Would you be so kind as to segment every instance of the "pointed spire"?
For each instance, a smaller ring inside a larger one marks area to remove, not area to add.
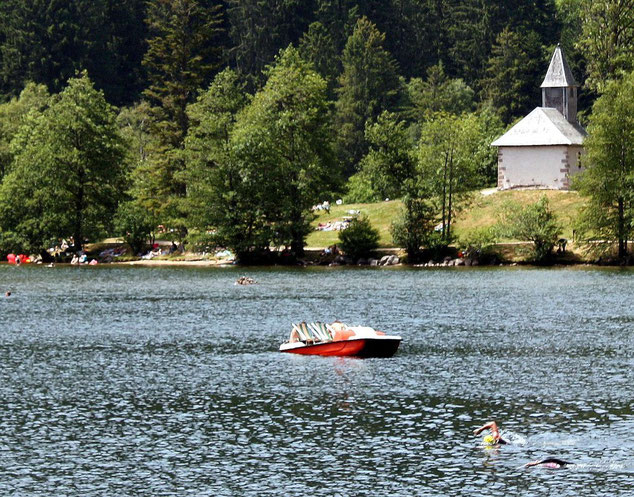
[[[558,44],[552,57],[547,73],[543,82],[540,88],[553,88],[576,87],[578,86],[568,64],[560,44]]]

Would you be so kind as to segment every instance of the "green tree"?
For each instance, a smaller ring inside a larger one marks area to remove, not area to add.
[[[272,63],[279,51],[290,44],[296,44],[307,29],[312,19],[313,2],[305,2],[294,0],[226,0],[227,5],[229,32],[232,44],[229,54],[232,64],[241,75],[251,83],[250,89],[259,88],[263,82],[264,72],[267,65]]]
[[[243,188],[243,179],[232,147],[231,138],[238,114],[248,102],[248,98],[236,72],[226,69],[217,75],[211,85],[187,110],[191,123],[185,146],[186,160],[187,208],[190,214],[188,226],[198,245],[212,244],[230,247],[239,253],[245,253],[254,247],[263,248],[268,246],[268,238],[260,243],[250,235],[258,233],[260,229],[256,206],[250,203],[251,198]],[[206,236],[209,231],[213,236]]]
[[[0,181],[9,168],[13,157],[10,151],[10,143],[22,125],[25,124],[27,116],[32,112],[38,113],[43,111],[47,106],[50,97],[45,86],[29,83],[20,94],[19,98],[15,98],[4,104],[0,104]]]
[[[160,215],[164,224],[179,230],[184,235],[186,213],[183,209],[182,200],[186,194],[185,182],[182,176],[184,165],[182,149],[188,126],[187,105],[193,101],[198,90],[209,82],[220,64],[222,51],[217,42],[221,31],[222,13],[220,4],[212,0],[151,0],[148,4],[147,22],[149,31],[148,49],[142,62],[148,72],[149,86],[144,93],[152,107],[154,115],[154,134],[158,137],[162,150],[152,157],[151,168],[145,170],[150,176],[147,181],[154,185],[154,190],[161,198],[162,211]]]
[[[248,195],[257,202],[260,214],[276,235],[271,241],[277,246],[290,246],[295,255],[302,255],[305,237],[310,231],[311,207],[320,201],[320,197],[337,185],[338,181],[332,150],[332,134],[330,126],[326,81],[313,70],[311,65],[302,60],[296,48],[290,47],[281,52],[275,63],[267,72],[268,79],[263,89],[255,95],[251,102],[240,115],[232,136],[232,143],[241,168],[244,180],[249,182]]]
[[[403,199],[403,206],[400,215],[392,225],[391,230],[393,240],[396,246],[404,248],[408,256],[408,261],[411,263],[419,261],[422,253],[422,247],[431,245],[437,219],[435,207],[427,199],[409,195],[406,195]]]
[[[302,57],[307,61],[312,63],[319,74],[328,82],[330,92],[334,97],[334,89],[337,77],[341,71],[341,59],[334,38],[327,28],[319,22],[315,22],[310,24],[307,32],[302,36],[299,46],[299,50]]]
[[[554,212],[550,209],[547,197],[543,195],[536,203],[525,205],[514,202],[507,203],[503,208],[498,225],[499,236],[533,243],[533,257],[536,262],[545,262],[550,256],[555,245],[561,234],[562,228]]]
[[[377,30],[376,26],[364,17],[358,20],[354,32],[349,38],[343,53],[343,72],[341,76],[336,105],[336,124],[338,131],[338,154],[346,172],[352,173],[360,160],[367,152],[368,146],[364,136],[366,122],[375,120],[382,111],[392,109],[398,96],[399,84],[395,60],[384,48],[385,35]]]
[[[409,107],[406,112],[409,118],[416,122],[422,122],[429,113],[443,111],[454,114],[458,114],[473,111],[474,107],[474,91],[460,79],[449,79],[444,71],[444,67],[441,63],[429,68],[426,81],[419,78],[412,78],[407,85],[407,94],[409,101]]]
[[[118,105],[134,101],[138,96],[143,84],[143,76],[140,65],[145,41],[145,30],[144,23],[145,9],[144,0],[74,0],[70,1],[48,0],[4,0],[0,5],[0,93],[4,92],[16,97],[28,81],[45,84],[51,92],[59,92],[69,79],[79,71],[86,70],[91,74],[97,88],[104,90],[109,101]]]
[[[608,81],[630,71],[634,68],[634,57],[632,53],[634,46],[634,0],[608,0],[602,1],[582,0],[583,30],[579,46],[585,53],[587,58],[589,77],[587,81],[588,86],[599,92],[603,91]]]
[[[130,206],[130,212],[134,213],[138,212],[137,207],[143,210],[155,230],[160,223],[160,218],[165,208],[164,203],[169,194],[169,189],[161,170],[156,166],[164,149],[159,139],[153,132],[156,125],[156,117],[147,101],[143,101],[131,107],[121,109],[117,118],[117,125],[126,145],[126,172],[128,189],[125,196],[127,200],[121,205],[134,204],[134,208]],[[129,212],[124,212],[122,216],[129,218]]]
[[[374,123],[368,122],[366,126],[365,137],[370,146],[369,153],[360,161],[360,173],[367,177],[371,185],[375,200],[382,200],[386,198],[399,198],[402,194],[402,189],[404,182],[412,178],[414,173],[413,145],[408,135],[407,129],[404,121],[398,119],[396,114],[384,111]]]
[[[13,249],[36,250],[44,248],[48,243],[61,237],[74,239],[76,248],[81,248],[85,238],[93,238],[107,231],[125,185],[122,165],[124,158],[124,147],[115,122],[116,115],[105,99],[102,92],[96,90],[85,73],[79,78],[71,79],[66,89],[53,99],[49,107],[41,115],[31,114],[11,143],[14,162],[10,172],[6,175],[0,188],[0,213],[2,238],[14,242]]]
[[[584,144],[588,154],[581,160],[586,167],[576,184],[580,192],[588,197],[588,202],[581,215],[580,235],[593,242],[596,248],[607,248],[617,241],[618,245],[618,256],[623,259],[628,255],[627,242],[633,233],[634,195],[634,103],[631,96],[634,91],[634,71],[623,79],[607,83],[604,94],[595,102],[589,128],[589,135]]]
[[[114,228],[117,235],[122,237],[131,249],[133,254],[138,254],[143,252],[156,227],[153,219],[146,209],[134,201],[120,203],[114,218]]]
[[[355,261],[360,258],[370,256],[373,251],[377,249],[380,236],[378,230],[372,226],[369,220],[366,216],[359,216],[352,220],[348,228],[339,233],[339,245],[344,254]]]
[[[509,124],[516,118],[525,115],[540,102],[540,86],[546,62],[540,40],[537,34],[532,31],[527,33],[515,32],[505,29],[498,37],[488,62],[486,79],[482,82],[486,98],[490,99],[505,124]]]
[[[421,127],[421,137],[418,148],[418,177],[421,191],[434,200],[442,228],[441,239],[446,246],[452,241],[452,225],[455,215],[468,199],[471,191],[484,183],[479,173],[480,157],[483,142],[488,142],[489,137],[482,132],[477,116],[470,114],[459,116],[443,113],[435,113]]]

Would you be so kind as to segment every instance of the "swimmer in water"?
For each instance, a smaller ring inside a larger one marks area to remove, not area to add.
[[[532,467],[537,466],[549,469],[560,469],[564,468],[573,464],[569,462],[556,458],[550,457],[543,459],[534,461],[526,464],[525,467]]]
[[[490,422],[485,424],[481,427],[473,431],[474,435],[478,435],[485,430],[489,429],[490,434],[485,436],[483,439],[484,444],[490,446],[508,444],[509,442],[503,439],[500,434],[498,427],[495,421]]]

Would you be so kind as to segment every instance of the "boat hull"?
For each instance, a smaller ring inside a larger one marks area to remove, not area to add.
[[[360,338],[310,344],[279,350],[282,352],[305,355],[334,356],[365,357],[392,357],[397,351],[401,341],[400,337],[382,337],[378,338]]]

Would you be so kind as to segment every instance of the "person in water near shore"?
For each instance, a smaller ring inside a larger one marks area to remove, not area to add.
[[[473,431],[474,435],[478,435],[485,430],[489,430],[490,434],[486,435],[483,439],[484,444],[489,446],[505,444],[508,444],[509,442],[503,439],[500,434],[498,427],[495,421],[492,421],[485,424],[481,427]]]
[[[525,467],[532,467],[537,466],[549,469],[561,469],[574,464],[554,457],[550,457],[544,459],[533,461],[526,464],[525,463]]]

